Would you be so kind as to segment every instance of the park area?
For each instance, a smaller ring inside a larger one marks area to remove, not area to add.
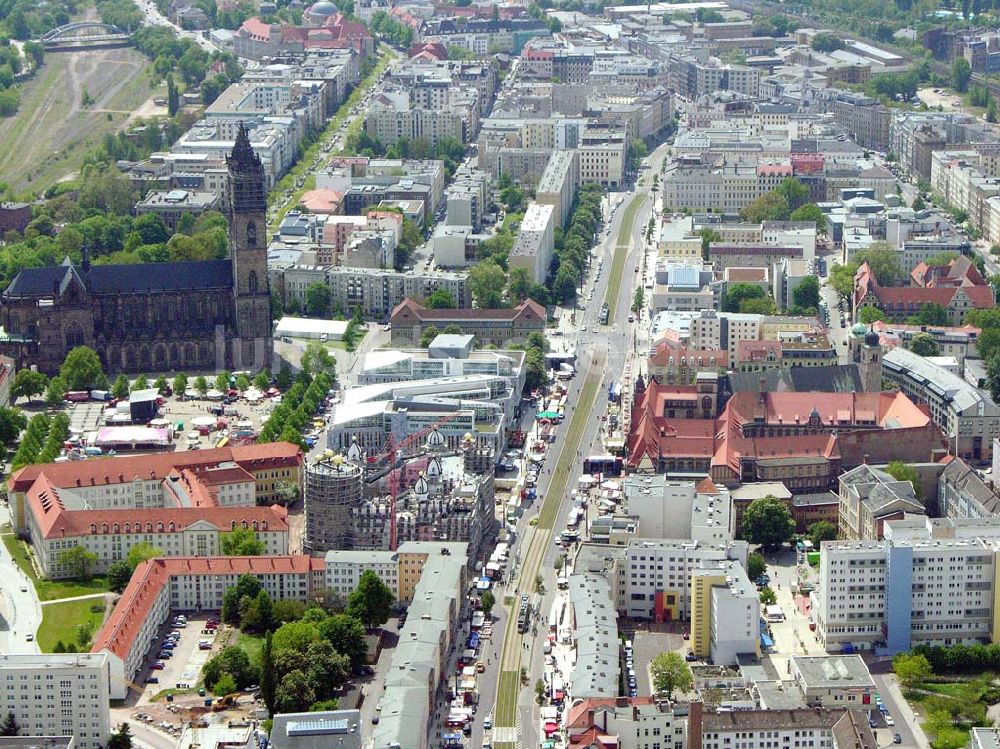
[[[104,619],[106,604],[105,598],[101,596],[46,604],[42,606],[43,618],[37,633],[38,645],[42,652],[85,652],[89,650],[93,636],[99,629]]]
[[[37,577],[32,563],[28,546],[25,542],[20,540],[12,533],[3,533],[3,543],[19,568],[28,576],[35,588],[39,600],[43,602],[107,592],[109,588],[107,578],[103,576],[95,576],[85,580],[51,580]]]
[[[979,670],[979,665],[986,665],[988,658],[966,657],[969,651],[995,651],[1000,656],[1000,647],[981,646],[960,646],[949,648],[918,648],[914,654],[899,655],[894,659],[893,668],[903,688],[904,695],[918,717],[933,749],[959,749],[967,745],[970,729],[979,726],[987,726],[1000,722],[1000,677],[997,669]]]

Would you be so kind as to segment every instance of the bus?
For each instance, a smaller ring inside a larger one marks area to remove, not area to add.
[[[609,308],[606,303],[601,307],[600,319],[600,323],[606,325],[609,321]]]
[[[591,474],[602,474],[607,477],[621,477],[623,470],[623,458],[616,456],[607,455],[603,456],[592,456],[584,459],[583,466],[584,473]]]

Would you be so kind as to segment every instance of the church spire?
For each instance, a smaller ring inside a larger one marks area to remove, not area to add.
[[[259,157],[253,150],[250,143],[249,131],[242,120],[239,124],[236,138],[232,152],[227,157],[227,164],[231,171],[251,171],[262,168]]]

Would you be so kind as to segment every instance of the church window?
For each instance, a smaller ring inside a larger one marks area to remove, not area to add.
[[[255,271],[250,271],[248,278],[248,285],[249,293],[253,294],[257,294],[258,286],[257,275]]]
[[[64,332],[67,350],[84,344],[84,334],[83,329],[79,322],[71,321],[65,327]]]
[[[254,222],[249,222],[247,225],[246,234],[247,236],[246,241],[247,247],[254,248],[257,246],[257,230]]]

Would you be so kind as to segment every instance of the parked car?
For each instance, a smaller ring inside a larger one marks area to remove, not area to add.
[[[896,744],[901,744],[902,742],[902,738],[900,734],[899,733],[895,733],[893,737],[893,743]]]
[[[152,670],[164,670],[165,666],[165,664],[161,661],[156,661],[151,667]]]
[[[159,684],[159,678],[156,676],[150,676],[145,679],[147,684]]]

